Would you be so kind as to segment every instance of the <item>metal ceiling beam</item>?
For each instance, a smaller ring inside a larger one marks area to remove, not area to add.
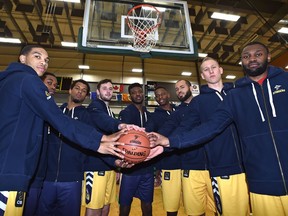
[[[74,33],[73,26],[71,19],[70,13],[69,12],[69,8],[67,2],[64,2],[64,8],[66,13],[67,19],[69,26],[72,38],[73,41],[76,42],[76,37]]]
[[[268,31],[272,31],[272,33],[275,33],[279,35],[279,39],[280,37],[287,46],[288,42],[288,40],[287,42],[283,36],[282,38],[282,35],[278,33],[274,26],[275,25],[282,19],[287,15],[288,7],[288,2],[281,7],[279,9],[276,13],[274,13],[272,17],[267,20],[265,18],[258,9],[254,6],[250,0],[246,0],[249,4],[250,6],[254,8],[254,9],[261,18],[263,23],[265,23],[257,30],[257,34],[262,36],[266,34]]]
[[[63,41],[64,40],[60,29],[58,21],[55,15],[53,15],[53,22],[55,26],[57,33],[61,41]],[[46,5],[47,5],[51,2],[49,0],[46,0]]]
[[[209,43],[203,50],[203,52],[209,52],[210,48],[217,39],[218,39],[220,32],[216,30],[224,30],[227,31],[222,33],[227,35],[227,37],[225,39],[215,47],[214,46],[213,52],[215,55],[219,52],[221,47],[227,42],[228,42],[231,37],[231,36],[228,31],[229,30],[225,28],[223,28],[227,26],[227,22],[225,21],[220,21],[220,25],[221,27],[217,27],[217,23],[216,20],[213,20],[207,29],[208,33],[210,34],[212,30],[216,29],[215,30],[216,35],[214,37]],[[228,52],[224,52],[222,55],[221,60],[223,61],[228,58],[230,53]],[[233,8],[237,7],[239,1],[235,2],[232,2],[234,3],[230,5],[234,7]],[[207,35],[207,32],[205,32],[199,41],[201,42],[204,38],[205,35]],[[215,5],[219,5],[219,0],[215,1]],[[209,17],[209,8],[206,8],[206,11],[208,14]],[[215,49],[217,48],[217,52]],[[220,28],[222,27],[222,29]],[[218,46],[218,48],[216,47]],[[221,8],[222,10],[222,7]],[[241,26],[240,27],[241,29]]]
[[[209,28],[209,26],[198,41],[198,42],[200,45],[202,41],[207,34],[209,30],[208,31]],[[204,12],[205,15],[207,11],[207,7]],[[210,25],[211,25],[211,24],[210,23]]]
[[[10,9],[8,8],[10,8],[12,4],[10,0],[4,0],[4,8],[6,12],[16,29],[21,36],[21,38],[27,45],[28,41],[23,32],[16,21],[12,14]]]
[[[253,22],[247,30],[243,32],[241,36],[236,40],[232,43],[232,46],[236,47],[234,46],[237,44],[239,44],[239,41],[244,40],[246,37],[247,39],[247,32],[251,32],[254,27],[258,24],[258,20],[255,20],[255,22]],[[239,52],[235,52],[226,60],[229,62],[234,58],[235,58],[236,55],[239,55]],[[247,42],[246,43],[241,45],[240,47],[244,46]],[[239,60],[239,58],[236,63],[235,61],[235,64],[237,64]],[[249,43],[250,39],[249,37],[248,40],[245,41],[248,41]]]
[[[41,12],[36,2],[34,1],[36,0],[31,0],[31,1],[36,9],[37,13],[38,16],[41,23],[41,25],[45,26],[44,25],[44,21],[43,21]]]
[[[255,13],[254,9],[250,7],[249,6],[246,2],[245,0],[231,1],[227,1],[226,0],[227,4],[222,3],[218,3],[218,0],[214,0],[214,2],[210,0],[187,0],[187,3],[193,6],[193,5],[209,7],[209,8],[219,10],[219,9],[229,11],[251,14]],[[276,0],[260,0],[262,1],[257,0],[253,0],[254,3],[257,3],[262,6],[268,5],[268,7],[264,12],[262,9],[261,13],[264,15],[274,14],[275,12],[283,3]],[[231,2],[231,5],[228,4],[228,2]]]
[[[35,0],[31,0],[33,4],[36,9],[37,13],[38,16],[42,26],[43,26],[43,30],[41,31],[44,31],[46,26],[46,23],[43,21],[42,16],[42,9],[41,11],[39,7],[38,6],[38,5]],[[55,39],[53,34],[52,31],[52,27],[51,25],[51,30],[50,28],[48,32],[42,32],[42,34],[46,34],[47,35],[48,33],[48,38],[51,45],[55,45],[54,44]],[[38,36],[40,37],[44,37],[44,35],[42,36]],[[48,25],[47,27],[49,27]]]
[[[57,33],[61,41],[64,41],[64,39],[60,29],[59,24],[57,20],[56,16],[53,16],[53,21],[57,31]]]

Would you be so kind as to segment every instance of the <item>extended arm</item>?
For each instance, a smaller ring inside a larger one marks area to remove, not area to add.
[[[177,148],[181,149],[198,145],[208,141],[213,138],[218,134],[222,132],[228,125],[230,125],[233,120],[231,114],[225,109],[224,102],[223,105],[216,111],[211,120],[198,126],[187,132],[177,134],[168,138],[159,134],[155,133],[151,133],[149,134],[151,145],[161,145],[165,147]]]
[[[102,134],[98,132],[92,127],[86,124],[68,117],[63,114],[56,104],[54,100],[51,96],[46,94],[47,90],[46,86],[43,83],[38,77],[28,77],[20,86],[23,92],[22,96],[26,104],[36,115],[49,123],[53,127],[57,130],[67,138],[85,148],[104,153],[120,156],[118,149],[113,146],[117,144],[114,139],[109,143],[101,143],[102,139]],[[103,139],[106,140],[105,136]]]

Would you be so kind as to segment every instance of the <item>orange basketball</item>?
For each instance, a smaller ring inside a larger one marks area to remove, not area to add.
[[[145,160],[149,154],[150,152],[150,143],[148,138],[145,132],[133,130],[129,130],[128,133],[120,137],[118,141],[119,142],[125,143],[125,145],[117,147],[125,151],[125,156],[124,160],[130,163],[139,163]]]

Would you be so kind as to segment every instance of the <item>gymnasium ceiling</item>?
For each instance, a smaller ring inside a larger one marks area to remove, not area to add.
[[[240,51],[245,44],[251,41],[259,41],[268,45],[272,55],[272,61],[279,66],[284,67],[288,65],[288,34],[281,34],[277,32],[281,27],[288,27],[288,0],[231,0],[188,0],[190,19],[193,33],[198,45],[198,53],[208,53],[208,55],[217,59],[224,65],[238,65]],[[65,48],[61,47],[61,41],[77,42],[78,29],[82,26],[85,0],[81,0],[81,3],[77,3],[58,2],[54,15],[47,13],[50,0],[0,0],[0,37],[11,37],[18,38],[22,41],[22,45],[9,45],[0,43],[0,69],[4,69],[9,62],[17,60],[17,56],[21,47],[25,44],[40,44],[47,49],[52,60],[49,66],[49,71],[65,76],[65,73],[70,72],[74,70],[79,73],[78,64],[89,62],[91,68],[95,68],[95,73],[105,73],[108,77],[109,73],[117,72],[123,61],[123,56],[96,54],[91,55],[77,52],[74,48]],[[208,18],[214,11],[218,12],[238,14],[242,17],[236,22],[224,21]],[[170,63],[164,59],[148,59],[144,61],[153,62],[156,68]],[[166,69],[162,70],[155,70],[155,76],[172,75],[175,73],[175,68],[170,71]],[[182,64],[180,60],[172,60],[173,64],[180,66]],[[134,57],[127,57],[126,61],[137,62]],[[108,66],[119,63],[114,69]],[[242,76],[239,73],[237,77]]]

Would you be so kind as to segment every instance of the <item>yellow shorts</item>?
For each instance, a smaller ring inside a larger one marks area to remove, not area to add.
[[[5,211],[4,212],[3,216],[22,216],[25,202],[25,197],[26,193],[25,192],[9,191],[1,191],[0,194],[0,210],[1,212]]]
[[[220,194],[222,206],[222,216],[247,216],[250,214],[249,199],[249,194],[246,182],[246,178],[244,173],[241,174],[231,175],[227,178],[216,177]]]
[[[212,190],[212,186],[210,176],[208,171],[204,170],[182,170],[182,174],[183,196],[183,202],[186,215],[200,215],[205,213],[205,215],[214,215],[216,211]]]
[[[161,171],[162,177],[162,182],[161,187],[162,191],[162,195],[164,210],[168,212],[177,212],[180,206],[181,192],[182,187],[181,184],[181,171],[182,170],[178,169],[176,170],[163,170]]]
[[[251,204],[253,216],[270,216],[274,215],[281,216],[288,215],[288,195],[282,196],[274,196],[264,195],[260,194],[250,193]]]
[[[90,193],[89,191],[86,184],[87,184],[86,173],[88,172],[85,172],[84,179],[84,185],[82,195],[82,205],[86,206],[86,208],[95,209],[100,209],[104,207],[104,205],[107,205],[117,201],[116,196],[116,172],[114,171],[99,171],[95,172],[92,172],[93,174],[92,189]],[[86,198],[89,197],[90,202],[86,203]]]

